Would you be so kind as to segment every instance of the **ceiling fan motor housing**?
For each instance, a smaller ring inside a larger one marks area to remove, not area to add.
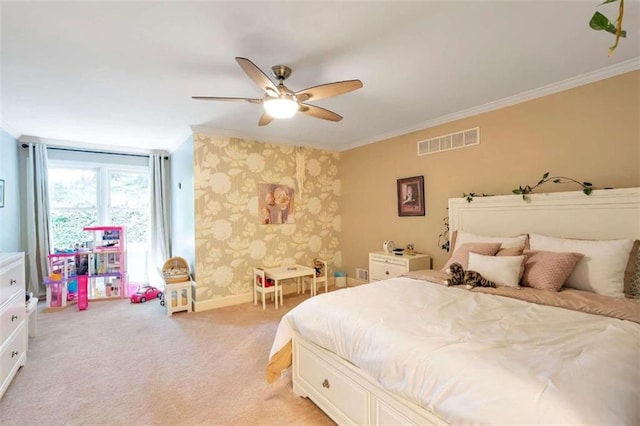
[[[275,78],[281,81],[285,80],[290,76],[292,71],[290,67],[283,65],[276,65],[271,68],[272,74]]]

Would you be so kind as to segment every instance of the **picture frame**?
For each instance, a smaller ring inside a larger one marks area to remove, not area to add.
[[[398,216],[425,216],[424,182],[424,176],[415,176],[412,177],[397,179],[397,194]]]
[[[4,179],[0,179],[0,208],[4,208],[5,204],[5,181]]]
[[[294,201],[295,189],[286,185],[269,183],[258,183],[258,220],[261,225],[293,224],[295,221]]]

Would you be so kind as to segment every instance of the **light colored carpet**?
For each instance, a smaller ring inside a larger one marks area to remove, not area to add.
[[[332,421],[308,399],[297,397],[292,393],[290,376],[270,385],[266,383],[264,369],[279,320],[290,309],[308,297],[308,292],[306,296],[286,295],[284,307],[276,311],[271,303],[264,312],[261,305],[246,304],[199,313],[176,313],[169,318],[157,300],[132,305],[128,300],[91,302],[87,311],[78,311],[74,305],[60,312],[43,313],[41,304],[38,316],[38,336],[30,339],[27,364],[19,371],[0,402],[0,425],[181,425],[204,424],[237,425],[278,424],[331,425]]]

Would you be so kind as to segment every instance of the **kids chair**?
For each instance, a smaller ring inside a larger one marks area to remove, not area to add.
[[[316,284],[324,283],[325,293],[329,292],[328,291],[328,265],[326,261],[317,258],[313,258],[313,267],[316,271]],[[311,290],[311,296],[315,296],[317,293],[317,288],[313,288],[313,281],[311,277],[305,277],[302,281],[302,294],[306,291],[305,287],[308,282]]]
[[[271,293],[272,300],[274,300],[274,295],[277,301],[278,294],[276,294],[276,287],[270,279],[267,283],[266,275],[264,270],[259,268],[253,268],[253,285],[254,305],[257,304],[257,293],[261,293],[261,297],[263,310],[265,309],[265,293]],[[279,292],[282,293],[282,286],[279,287]]]

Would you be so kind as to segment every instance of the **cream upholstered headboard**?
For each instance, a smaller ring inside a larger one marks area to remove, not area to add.
[[[589,239],[640,239],[640,188],[626,188],[624,189],[595,190],[588,196],[581,191],[564,192],[528,195],[529,201],[524,201],[521,195],[512,195],[481,197],[476,197],[469,203],[465,198],[449,198],[449,224],[451,233],[457,229],[482,235],[508,236],[526,233],[536,233],[559,237]]]

